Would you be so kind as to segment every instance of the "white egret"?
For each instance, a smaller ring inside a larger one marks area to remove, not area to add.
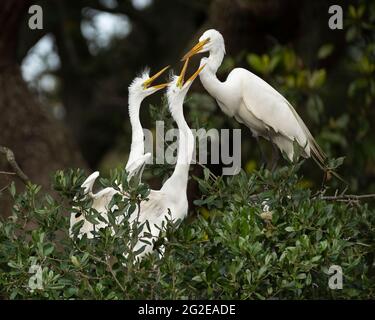
[[[302,148],[302,156],[306,158],[312,156],[321,168],[324,167],[325,155],[302,120],[293,107],[281,94],[265,81],[251,72],[243,68],[235,68],[229,74],[226,81],[222,82],[216,77],[216,73],[222,62],[225,54],[224,38],[217,30],[211,29],[203,33],[198,42],[182,59],[187,59],[198,53],[209,52],[209,56],[202,58],[200,63],[207,66],[200,74],[200,79],[204,87],[216,100],[223,112],[249,128],[256,139],[260,136],[272,142],[292,161],[294,157],[293,140]]]
[[[149,153],[144,154],[144,135],[142,126],[140,120],[140,109],[142,101],[148,96],[166,87],[168,83],[152,85],[155,80],[169,68],[169,65],[150,77],[148,68],[140,76],[135,78],[130,85],[128,90],[129,94],[128,103],[129,116],[132,130],[132,136],[131,147],[129,157],[125,168],[129,174],[128,179],[137,174],[140,179],[145,164],[152,155]],[[100,176],[97,170],[87,178],[82,185],[85,194],[93,200],[92,207],[105,217],[109,209],[108,206],[114,194],[119,193],[113,188],[108,187],[95,194],[91,192],[96,179]],[[95,226],[85,219],[83,215],[78,213],[72,213],[70,221],[70,234],[74,224],[82,220],[86,220],[80,230],[80,234],[87,234],[88,238],[94,237],[91,231],[105,227],[105,223],[101,221]]]
[[[169,109],[179,129],[179,144],[176,165],[172,174],[163,185],[160,190],[151,190],[147,200],[140,203],[139,210],[135,210],[129,218],[129,223],[145,224],[139,236],[140,239],[148,240],[156,240],[159,236],[163,223],[166,223],[168,218],[174,221],[185,219],[188,211],[187,188],[189,168],[192,160],[194,149],[194,137],[184,118],[183,111],[183,105],[184,99],[192,83],[202,70],[204,66],[202,66],[185,82],[183,81],[188,63],[187,59],[179,77],[175,76],[169,84],[167,94]],[[153,250],[153,243],[146,244],[142,241],[138,240],[133,249],[134,253],[144,246],[144,250],[135,257],[139,260],[145,255]],[[94,228],[90,222],[85,221],[81,230],[86,230],[87,235],[92,238],[91,232]],[[115,193],[111,193],[110,188],[106,188],[106,195],[109,195],[105,210],[99,212],[106,215],[108,211],[108,204]],[[98,174],[92,177],[85,186],[89,195],[92,187],[92,181],[96,179]],[[145,236],[149,231],[146,226],[145,221],[149,223],[152,239]],[[98,206],[101,210],[103,204],[98,201]],[[75,223],[79,221],[76,219]]]
[[[167,223],[167,219],[174,221],[181,220],[186,217],[188,210],[187,188],[189,169],[192,160],[194,149],[194,137],[183,115],[183,105],[184,99],[192,83],[202,70],[204,66],[202,66],[184,83],[184,78],[189,59],[187,59],[179,77],[174,76],[168,86],[167,95],[169,109],[173,117],[177,124],[179,132],[179,137],[177,159],[173,173],[165,182],[160,190],[151,190],[148,199],[150,200],[141,202],[139,212],[134,212],[128,221],[134,221],[136,218],[140,224],[144,223],[148,220],[151,233],[154,240],[158,238],[163,222]],[[138,241],[133,250],[137,251],[145,246],[144,251],[137,256],[138,260],[153,250],[153,246],[145,244],[144,242]],[[147,232],[146,225],[140,235],[142,238],[142,233]]]
[[[141,176],[145,164],[151,157],[151,153],[144,153],[144,135],[142,126],[140,120],[140,107],[143,100],[148,96],[164,88],[169,84],[166,83],[152,86],[151,84],[170,67],[167,66],[153,76],[149,77],[149,71],[147,70],[139,77],[135,78],[129,87],[129,99],[128,103],[129,115],[132,131],[132,135],[131,148],[126,168],[129,173],[129,178],[137,174]]]

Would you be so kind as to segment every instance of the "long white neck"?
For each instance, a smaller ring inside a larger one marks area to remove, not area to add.
[[[129,105],[128,107],[129,111],[129,115],[132,131],[131,149],[126,167],[126,170],[132,163],[132,162],[138,159],[144,155],[144,135],[142,126],[140,120],[140,108],[143,98],[130,93],[129,96]]]
[[[210,51],[209,58],[202,58],[201,65],[205,63],[206,67],[202,71],[200,74],[200,79],[204,87],[208,92],[212,96],[219,99],[222,93],[222,87],[223,83],[217,78],[216,73],[222,62],[224,57],[225,52],[223,48],[222,50]]]
[[[173,191],[177,196],[181,197],[182,193],[186,193],[188,178],[190,164],[192,160],[194,149],[194,143],[195,145],[194,137],[184,117],[183,112],[183,100],[178,102],[179,105],[174,106],[172,113],[172,115],[177,124],[179,131],[179,141],[177,159],[176,165],[173,173],[169,179],[164,183],[162,190],[165,189],[173,190]]]

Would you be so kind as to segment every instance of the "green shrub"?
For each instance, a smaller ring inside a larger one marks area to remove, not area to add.
[[[13,215],[0,223],[0,296],[6,299],[30,298],[35,299],[264,299],[375,298],[374,247],[374,210],[353,200],[344,202],[325,200],[322,193],[313,195],[309,189],[304,188],[303,181],[297,175],[300,164],[282,168],[272,173],[266,170],[257,171],[250,175],[243,172],[226,180],[221,177],[215,177],[206,169],[203,179],[194,178],[198,181],[203,197],[197,201],[197,216],[187,219],[180,224],[168,222],[161,238],[154,244],[156,251],[140,262],[128,263],[133,258],[129,246],[137,235],[136,230],[125,221],[119,226],[115,226],[113,217],[129,210],[137,210],[137,202],[146,201],[148,190],[146,185],[125,186],[132,196],[126,203],[118,196],[112,201],[120,208],[112,214],[109,222],[113,227],[113,232],[109,227],[98,231],[99,237],[93,240],[68,237],[69,217],[73,205],[92,219],[98,219],[97,213],[91,211],[89,201],[83,201],[81,196],[72,203],[68,201],[78,190],[84,178],[81,171],[58,172],[55,177],[55,188],[62,197],[55,199],[48,195],[42,195],[39,187],[30,184],[24,193],[17,194],[14,188],[10,188],[15,200]],[[328,286],[328,270],[331,265],[340,265],[343,271],[343,290],[331,290]],[[113,173],[110,178],[101,180],[102,186],[116,186],[114,180],[126,182],[126,175],[120,170]],[[162,244],[166,248],[161,259],[158,252]]]

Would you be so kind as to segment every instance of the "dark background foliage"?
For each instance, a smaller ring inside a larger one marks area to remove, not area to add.
[[[2,86],[0,94],[1,129],[0,144],[13,149],[20,165],[33,181],[49,189],[51,174],[58,169],[72,167],[107,170],[125,163],[129,149],[130,128],[127,113],[127,87],[134,76],[147,65],[155,71],[168,64],[178,71],[180,67],[179,58],[197,39],[204,30],[213,27],[221,31],[226,39],[227,57],[218,75],[223,79],[234,66],[246,67],[268,81],[288,97],[329,156],[336,158],[346,156],[341,173],[349,181],[352,192],[374,192],[375,156],[374,131],[374,6],[371,1],[341,1],[344,12],[344,30],[329,30],[328,25],[330,1],[227,0],[185,1],[154,0],[143,2],[147,5],[141,8],[142,1],[63,1],[36,1],[44,10],[44,30],[30,30],[27,25],[29,16],[27,12],[30,1],[3,1],[0,7],[2,28],[0,43],[0,82]],[[190,93],[196,99],[184,110],[193,128],[199,111],[199,123],[207,127],[231,128],[239,126],[242,130],[242,164],[248,171],[260,166],[259,150],[248,130],[224,116],[197,81]],[[28,84],[29,90],[22,81],[18,67],[32,51],[35,44],[45,36],[49,37],[53,46],[28,64],[42,64],[41,70]],[[128,24],[119,24],[120,34],[112,34],[104,40],[96,22],[102,14],[114,14]],[[319,186],[321,178],[318,168],[312,163],[307,163],[302,170],[309,186]],[[160,95],[154,95],[145,101],[141,118],[145,128],[153,129],[154,123],[150,120],[147,103],[160,104]],[[4,197],[1,202],[3,216],[11,213]],[[3,157],[0,161],[0,170],[11,171]],[[6,186],[10,181],[9,176],[0,175],[1,186]],[[60,63],[51,64],[51,52]],[[219,174],[221,168],[211,168]],[[157,186],[158,182],[149,181]]]

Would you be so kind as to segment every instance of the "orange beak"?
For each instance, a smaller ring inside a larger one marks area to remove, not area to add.
[[[184,78],[186,73],[187,67],[189,62],[189,58],[187,58],[181,71],[181,72],[177,81],[177,86],[180,88],[182,88],[184,84]],[[206,65],[203,65],[196,70],[196,71],[185,83],[192,82],[194,81],[197,76],[198,76],[205,66]]]
[[[154,75],[147,80],[143,82],[143,88],[146,89],[150,87],[154,81],[166,71],[170,66],[167,66]],[[152,86],[154,88],[159,90],[164,88],[169,85],[167,84],[169,83],[165,83],[161,84]]]
[[[206,45],[210,40],[210,38],[208,38],[206,39],[201,41],[196,44],[189,52],[185,54],[181,61],[184,61],[197,54],[203,49],[204,45]]]

